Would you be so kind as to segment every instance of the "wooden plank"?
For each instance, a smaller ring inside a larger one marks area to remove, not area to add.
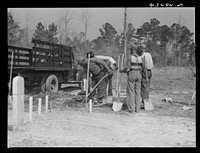
[[[37,62],[39,61],[35,62],[35,65],[39,67],[47,67],[52,66],[48,64],[50,63],[42,62]]]
[[[51,57],[46,55],[42,55],[36,54],[35,58],[36,56],[36,59],[51,59]]]
[[[13,64],[13,69],[16,65],[16,67],[30,67],[30,64],[28,63],[23,62],[25,63],[21,62],[19,62],[19,64],[17,63]],[[8,66],[10,65],[9,63]]]
[[[55,57],[55,62],[62,62],[63,61],[61,57]],[[66,60],[67,60],[67,59],[66,58]]]
[[[34,52],[38,53],[36,52],[43,53],[50,53],[52,51],[50,49],[37,47],[33,47]]]
[[[20,61],[25,62],[29,62],[30,61],[28,57],[26,57],[20,56],[18,60],[18,58],[16,58],[12,61],[17,62],[19,61],[20,63]],[[11,61],[11,58],[8,58],[8,61]]]
[[[58,63],[54,63],[54,67],[62,67],[59,65],[62,65]]]
[[[63,46],[62,50],[63,49],[65,51],[71,51],[71,47],[67,46]]]
[[[53,46],[58,47],[62,46],[62,45],[48,42],[34,39],[32,39],[32,43],[44,45],[52,46],[53,48]]]
[[[50,45],[50,43],[48,42],[43,41],[34,39],[32,39],[32,43],[45,45]]]
[[[18,50],[27,51],[31,51],[32,49],[31,48],[27,48],[14,46],[8,46],[8,50],[11,49]]]
[[[63,58],[63,62],[71,62],[71,58]]]
[[[63,52],[63,56],[71,56],[71,52]]]
[[[29,64],[29,59],[15,59],[15,62],[28,62]]]
[[[69,64],[63,63],[63,67],[67,68],[71,68],[71,64]]]
[[[61,54],[62,50],[58,48],[52,48],[52,52],[54,52],[54,54]]]
[[[31,51],[25,51],[19,50],[19,54],[22,55],[26,56],[30,54]],[[14,50],[8,50],[8,55],[11,55]]]
[[[29,59],[30,55],[26,54],[27,55],[19,55],[19,58],[22,59]],[[8,59],[12,58],[11,57],[11,55],[8,55]],[[17,55],[13,58],[16,58],[17,60],[18,55]]]

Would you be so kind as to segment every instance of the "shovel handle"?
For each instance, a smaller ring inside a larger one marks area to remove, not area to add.
[[[11,92],[11,87],[12,75],[13,63],[14,51],[12,51],[11,62],[10,74],[9,87],[9,96]]]
[[[82,103],[86,100],[87,100],[87,97],[91,95],[91,94],[96,88],[107,76],[107,73],[95,86],[91,89],[90,93],[87,93],[86,91],[86,97],[82,102]],[[88,101],[86,101],[86,102],[87,102]]]

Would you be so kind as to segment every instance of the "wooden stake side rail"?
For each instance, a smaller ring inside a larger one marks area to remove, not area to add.
[[[11,58],[12,52],[14,53],[13,64],[13,69],[22,69],[22,68],[26,69],[30,69],[41,70],[39,69],[45,70],[43,69],[52,70],[67,70],[71,68],[72,68],[72,60],[73,62],[72,56],[73,58],[71,47],[66,46],[58,44],[51,43],[33,39],[31,43],[34,43],[34,47],[32,49],[28,48],[19,47],[13,46],[8,46],[8,68],[10,67],[11,63]]]
[[[23,69],[30,70],[34,70],[38,71],[36,70],[50,71],[67,71],[72,69],[70,67],[66,68],[68,67],[61,68],[63,67],[58,68],[60,67],[29,67],[19,66],[17,67],[13,67],[13,70],[25,70]],[[8,67],[8,71],[10,68],[11,67]]]

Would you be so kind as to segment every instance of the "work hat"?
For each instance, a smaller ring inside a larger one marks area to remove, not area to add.
[[[80,57],[82,56],[78,57],[77,62],[79,64],[81,64],[82,61],[83,63],[84,57]]]
[[[137,49],[137,54],[141,56],[144,51],[144,47],[142,46],[138,46]]]
[[[90,58],[93,58],[95,55],[93,51],[89,51],[87,54],[87,59],[90,53]]]

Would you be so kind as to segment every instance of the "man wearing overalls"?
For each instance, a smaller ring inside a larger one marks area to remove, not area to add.
[[[150,102],[149,96],[150,88],[150,83],[152,75],[153,64],[153,60],[151,54],[149,52],[145,52],[143,47],[141,47],[138,51],[137,49],[137,54],[142,57],[145,62],[144,68],[142,72],[141,90],[142,103],[146,102]]]
[[[136,52],[136,48],[132,45],[130,47],[131,57],[130,55],[127,59],[126,66],[123,70],[119,71],[122,72],[127,73],[127,102],[128,112],[139,112],[140,108],[140,97],[141,79],[142,79],[141,75],[141,71],[143,67],[142,57],[137,54]]]

